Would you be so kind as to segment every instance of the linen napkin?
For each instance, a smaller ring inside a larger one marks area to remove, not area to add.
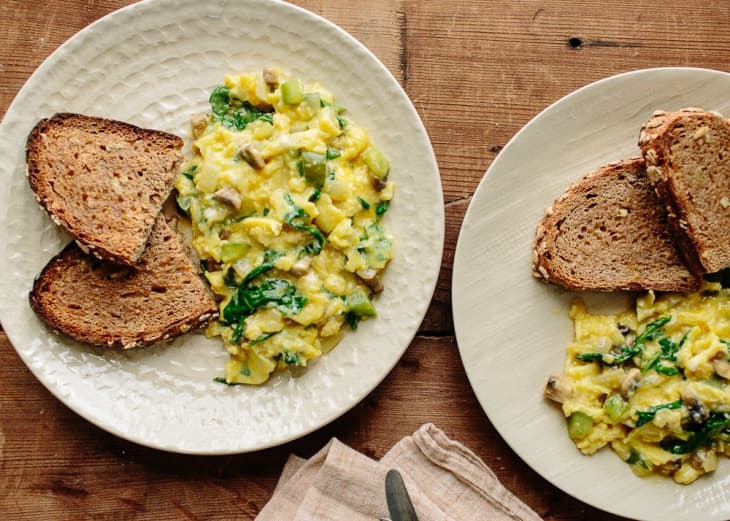
[[[463,521],[486,518],[491,521],[541,521],[540,517],[501,484],[491,469],[472,452],[461,444],[451,440],[433,424],[425,424],[412,435],[402,439],[378,462],[348,447],[334,438],[322,449],[308,460],[292,455],[287,462],[271,499],[258,515],[255,521],[371,521],[388,516],[384,487],[385,475],[389,469],[396,468],[402,474],[420,521]]]

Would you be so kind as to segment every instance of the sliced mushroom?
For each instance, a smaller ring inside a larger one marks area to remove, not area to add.
[[[371,268],[364,270],[360,270],[356,273],[360,278],[373,292],[378,293],[383,291],[384,287],[380,278],[377,270]]]
[[[372,185],[376,191],[380,192],[381,191],[385,188],[386,184],[386,180],[375,176],[373,176],[372,179]]]
[[[264,68],[262,74],[264,82],[268,85],[273,88],[277,87],[279,83],[279,79],[278,74],[274,69],[268,68]]]
[[[217,200],[224,203],[229,205],[235,209],[239,210],[242,202],[242,198],[238,191],[232,188],[222,188],[215,192],[215,196]]]
[[[706,473],[714,471],[717,467],[717,456],[715,451],[707,448],[701,447],[694,452],[690,458],[690,463],[695,469],[700,470]]]
[[[704,423],[709,417],[709,412],[702,402],[697,397],[692,391],[686,389],[681,392],[682,401],[689,411],[689,417],[691,421],[698,425]]]
[[[311,257],[305,256],[300,259],[294,263],[291,269],[291,273],[296,276],[302,276],[306,274],[309,270],[311,265],[312,260]]]
[[[681,458],[676,458],[670,460],[665,463],[655,467],[655,470],[662,474],[667,475],[672,475],[681,468]]]
[[[250,144],[246,144],[237,150],[237,154],[243,159],[251,166],[255,169],[259,170],[265,167],[266,163],[261,153],[257,148]]]
[[[624,336],[626,336],[630,331],[630,327],[622,324],[617,324],[617,327],[620,333]]]
[[[209,114],[205,113],[199,113],[193,115],[190,120],[192,137],[196,139],[200,137],[207,127],[209,118]]]
[[[720,376],[726,379],[730,380],[730,364],[724,351],[721,351],[712,361],[713,367],[716,373]]]
[[[566,377],[550,376],[547,381],[544,391],[544,396],[549,399],[558,403],[563,403],[572,396],[573,391],[572,386]]]
[[[629,399],[636,389],[641,378],[641,371],[637,368],[632,368],[624,377],[621,383],[620,390],[621,395],[625,400]]]

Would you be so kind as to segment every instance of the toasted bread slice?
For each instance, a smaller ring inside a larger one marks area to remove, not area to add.
[[[664,210],[659,203],[645,174],[643,159],[636,158],[606,165],[576,182],[548,210],[537,230],[533,254],[533,274],[537,277],[570,289],[599,291],[626,290],[686,291],[698,288],[700,280],[684,265],[670,235]]]
[[[668,213],[670,225],[688,265],[697,273],[710,273],[719,271],[730,266],[730,121],[717,114],[698,109],[685,109],[675,112],[657,112],[640,130],[639,145],[647,165],[647,173]]]
[[[147,247],[138,265],[133,267],[112,264],[85,253],[72,242],[46,265],[34,283],[30,296],[31,308],[53,329],[84,343],[125,349],[167,340],[200,326],[218,315],[217,305],[184,249],[180,235],[167,224],[161,214],[157,219]]]
[[[101,258],[132,266],[139,260],[161,206],[170,193],[182,155],[183,141],[178,137],[164,132],[140,128],[126,123],[76,114],[62,113],[40,121],[29,135],[26,150],[27,172],[30,185],[38,201],[48,212],[53,220],[66,229],[83,249]]]

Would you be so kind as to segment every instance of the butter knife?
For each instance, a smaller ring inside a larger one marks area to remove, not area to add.
[[[416,513],[401,475],[397,470],[392,469],[387,472],[385,482],[386,500],[391,520],[394,521],[418,521]]]

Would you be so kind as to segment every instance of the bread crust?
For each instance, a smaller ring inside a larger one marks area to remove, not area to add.
[[[67,230],[84,250],[100,258],[132,266],[140,259],[156,217],[171,191],[182,156],[183,139],[169,133],[137,127],[124,122],[69,113],[59,113],[48,119],[41,120],[30,133],[26,145],[26,174],[37,201],[49,214],[52,220]]]
[[[666,215],[656,199],[644,171],[644,161],[638,157],[605,165],[576,182],[548,208],[542,221],[537,227],[533,250],[533,274],[536,278],[574,290],[610,291],[627,290],[687,291],[699,288],[700,280],[684,264],[670,236],[666,221]]]
[[[29,298],[32,309],[53,330],[86,344],[123,349],[145,346],[164,341],[169,341],[179,335],[200,327],[218,316],[217,304],[186,253],[180,236],[161,215],[157,218],[148,246],[136,268],[105,262],[85,253],[73,242],[51,259],[34,282]]]
[[[652,183],[661,202],[666,207],[671,228],[685,261],[692,271],[699,274],[716,272],[730,266],[730,247],[723,247],[722,237],[712,237],[718,234],[709,230],[714,220],[723,227],[730,223],[730,209],[726,212],[713,201],[714,194],[709,198],[696,190],[689,191],[685,188],[694,174],[679,155],[683,148],[696,145],[709,147],[718,146],[730,155],[730,143],[711,143],[710,136],[724,125],[726,133],[730,134],[730,123],[718,114],[698,108],[685,108],[675,112],[656,111],[640,130],[638,143],[647,165],[647,174]],[[727,181],[716,188],[724,193],[730,185],[730,170],[724,173]],[[713,151],[705,166],[709,168],[715,167],[716,157]],[[699,203],[716,208],[713,216],[701,208]],[[697,158],[704,155],[695,153],[692,157]]]

